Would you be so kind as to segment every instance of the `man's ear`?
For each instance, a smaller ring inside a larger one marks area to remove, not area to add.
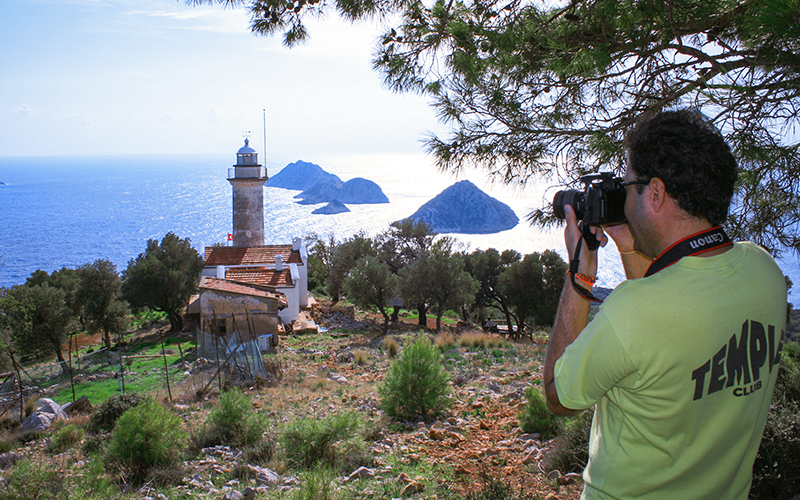
[[[651,204],[651,208],[656,212],[661,211],[664,207],[667,200],[668,196],[664,182],[659,178],[655,177],[650,180],[649,186],[650,190],[646,195],[648,196],[647,201]]]

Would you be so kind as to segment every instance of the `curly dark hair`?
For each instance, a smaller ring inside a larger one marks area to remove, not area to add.
[[[737,165],[730,148],[720,133],[703,114],[696,110],[684,109],[662,112],[642,120],[626,135],[623,145],[627,149],[629,166],[642,179],[660,178],[664,183],[667,193],[676,200],[681,209],[693,216],[704,219],[715,225],[723,223],[726,218],[737,178]]]

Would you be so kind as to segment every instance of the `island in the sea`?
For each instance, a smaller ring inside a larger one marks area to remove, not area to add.
[[[520,220],[511,207],[488,195],[467,179],[454,184],[423,205],[413,214],[407,218],[419,222],[424,222],[436,233],[482,234],[491,234],[511,229],[517,225]]]
[[[318,204],[327,203],[328,205],[312,212],[316,214],[334,214],[350,211],[344,204],[362,204],[389,203],[389,199],[375,182],[362,178],[356,178],[343,182],[338,176],[327,172],[318,165],[300,160],[289,164],[267,181],[265,187],[274,187],[302,191],[295,196],[300,204]]]

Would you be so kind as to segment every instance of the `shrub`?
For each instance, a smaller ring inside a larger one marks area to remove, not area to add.
[[[43,498],[54,498],[64,490],[64,484],[63,479],[57,470],[45,462],[33,459],[22,459],[13,469],[8,480],[7,487],[4,497],[9,500],[33,500]]]
[[[548,409],[545,401],[538,386],[532,386],[525,390],[525,395],[527,402],[518,416],[520,427],[525,433],[539,433],[542,440],[548,440],[558,433],[559,427],[560,419]]]
[[[382,341],[382,345],[386,352],[388,357],[392,359],[396,357],[399,351],[399,345],[395,337],[387,337]]]
[[[112,430],[118,418],[128,410],[147,400],[146,396],[135,393],[117,394],[113,395],[107,399],[92,413],[87,431],[93,433],[107,432]]]
[[[435,419],[449,408],[451,402],[448,396],[450,391],[448,374],[441,364],[441,354],[437,348],[431,344],[427,336],[422,335],[412,344],[404,348],[400,358],[393,363],[383,381],[377,388],[381,398],[381,406],[388,416],[402,420],[418,418],[428,421]]]
[[[118,467],[128,480],[136,484],[144,480],[151,469],[175,465],[180,459],[181,452],[186,443],[186,434],[183,430],[180,417],[172,413],[159,403],[149,400],[127,411],[119,418],[113,431],[107,455],[109,465]]]
[[[465,333],[461,335],[458,342],[460,346],[468,348],[479,349],[483,349],[505,347],[508,343],[505,339],[484,333],[479,332],[477,333]]]
[[[254,411],[251,399],[236,387],[221,394],[217,406],[208,415],[204,424],[198,433],[192,436],[192,450],[197,451],[202,448],[210,446],[223,445],[240,448],[254,445],[263,440],[265,425],[262,418]]]
[[[81,441],[84,437],[84,430],[78,427],[74,424],[68,424],[68,425],[57,430],[53,436],[50,444],[48,448],[52,453],[60,453],[70,448]]]
[[[357,365],[362,366],[366,364],[368,360],[368,352],[364,350],[358,350],[353,352],[353,357],[354,361]]]
[[[452,349],[455,345],[455,338],[453,334],[449,332],[441,332],[434,338],[434,345],[442,352]]]
[[[323,420],[312,417],[299,419],[289,424],[281,431],[279,439],[286,459],[292,466],[309,470],[321,465],[337,469],[345,470],[371,465],[372,459],[368,454],[363,438],[359,432],[362,424],[357,414],[351,413],[331,414]]]
[[[800,345],[794,342],[788,342],[784,345],[776,386],[762,439],[753,468],[753,479],[749,497],[754,500],[781,498],[791,498],[800,492],[800,426]]]
[[[553,442],[553,447],[544,458],[543,465],[544,470],[548,472],[557,469],[563,473],[576,472],[581,473],[588,462],[588,454],[589,440],[594,409],[591,408],[565,421],[558,435]]]
[[[300,487],[295,491],[295,500],[338,500],[340,497],[336,481],[335,471],[323,465],[317,465],[313,470],[309,470],[300,474]]]

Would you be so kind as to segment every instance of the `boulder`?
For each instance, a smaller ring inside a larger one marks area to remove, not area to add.
[[[21,428],[23,432],[33,431],[38,432],[46,430],[57,420],[61,419],[66,420],[68,417],[62,408],[54,401],[48,398],[40,398],[34,405],[35,411],[27,418],[23,422]]]
[[[79,413],[86,413],[91,412],[92,406],[87,396],[83,396],[74,402],[67,403],[61,407],[67,416],[72,416]]]

